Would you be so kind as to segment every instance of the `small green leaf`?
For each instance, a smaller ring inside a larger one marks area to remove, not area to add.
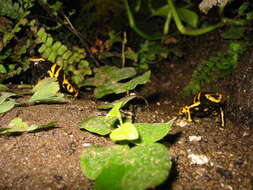
[[[172,120],[167,123],[152,123],[154,124],[146,123],[135,123],[134,125],[138,131],[139,132],[140,140],[139,142],[138,140],[134,143],[140,144],[138,143],[144,144],[148,144],[156,142],[160,140],[167,135],[172,125],[174,120]]]
[[[110,137],[113,141],[132,140],[135,140],[139,138],[139,136],[138,132],[136,128],[132,123],[128,122],[125,123],[123,123],[120,127],[116,129],[111,132]]]
[[[14,93],[6,92],[2,92],[0,98],[0,104],[1,104],[9,98],[9,97],[16,96],[16,94]]]
[[[121,108],[123,104],[123,102],[121,101],[119,102],[117,102],[114,106],[109,112],[106,117],[110,118],[111,117],[115,117],[119,119],[121,119],[120,107]]]
[[[108,118],[104,116],[94,116],[96,117],[91,117],[81,122],[79,128],[88,130],[88,131],[101,135],[106,135],[110,133],[115,127],[115,123],[117,119],[117,117],[112,117]]]
[[[198,14],[195,12],[186,8],[178,8],[177,11],[180,18],[181,19],[190,26],[194,28],[196,28],[198,26],[199,20]]]
[[[18,104],[14,101],[10,100],[11,101],[6,101],[0,104],[0,114],[3,113],[4,113],[10,110],[16,106],[14,105]]]
[[[2,64],[0,64],[0,73],[6,74],[7,72],[7,71],[4,65]]]
[[[129,95],[131,96],[127,96],[115,101],[111,103],[108,103],[98,106],[98,109],[109,109],[115,106],[118,102],[122,102],[121,107],[122,107],[127,103],[133,99],[139,96],[133,95]]]
[[[27,132],[32,132],[38,130],[50,128],[55,127],[56,123],[57,122],[51,122],[45,125],[40,125],[40,126],[33,124],[29,126],[27,123],[22,121],[22,118],[16,117],[18,118],[14,118],[9,124],[8,127],[4,128],[0,128],[1,129],[0,134],[18,133]]]
[[[45,102],[50,103],[65,102],[64,95],[58,92],[60,88],[56,78],[46,78],[38,82],[38,84],[32,89],[33,95],[28,101],[31,102]]]

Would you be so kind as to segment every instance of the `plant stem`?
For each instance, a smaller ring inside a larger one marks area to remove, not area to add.
[[[174,19],[176,25],[179,32],[185,35],[201,35],[216,29],[225,25],[221,22],[214,25],[209,26],[204,28],[192,30],[187,30],[182,23],[180,19],[172,1],[173,0],[168,0],[168,5],[171,10],[173,19]]]

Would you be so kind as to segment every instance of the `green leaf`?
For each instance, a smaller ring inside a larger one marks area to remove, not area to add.
[[[152,16],[158,16],[165,17],[165,19],[170,11],[171,13],[171,11],[168,5],[165,5],[157,9],[153,12]]]
[[[89,178],[90,179],[96,179],[100,174],[105,166],[108,165],[109,162],[112,157],[118,154],[122,154],[128,150],[129,150],[129,147],[127,146],[113,145],[115,146],[108,146],[104,147],[94,146],[87,147],[82,153],[80,158],[81,170],[85,176]]]
[[[136,77],[129,81],[125,83],[123,83],[112,81],[103,84],[95,89],[94,94],[96,98],[101,98],[105,96],[106,95],[114,93],[117,94],[123,93],[134,89],[137,85],[142,84],[144,84],[149,81],[149,80],[151,73],[149,70],[148,72],[146,72],[140,76]]]
[[[106,117],[110,118],[108,117],[114,117],[121,118],[120,108],[122,107],[123,103],[124,102],[119,101],[121,102],[117,102],[114,106],[109,112]]]
[[[15,105],[19,104],[14,101],[15,100],[9,99],[11,96],[16,96],[16,94],[7,92],[3,92],[1,93],[2,95],[0,97],[0,114],[3,113],[7,112],[8,111],[15,107]]]
[[[45,125],[40,125],[40,126],[33,124],[29,126],[27,123],[22,121],[22,118],[16,117],[18,118],[14,118],[9,124],[8,127],[4,128],[2,127],[0,131],[0,134],[18,133],[27,132],[32,132],[38,130],[50,128],[55,127],[56,123],[57,122],[51,122]]]
[[[174,120],[172,120],[167,123],[152,123],[154,124],[146,123],[135,123],[134,125],[138,131],[139,132],[140,140],[135,142],[137,144],[141,143],[142,144],[148,144],[156,142],[160,140],[165,137],[168,133],[172,125]]]
[[[0,84],[0,91],[6,91],[10,89],[5,85],[1,84]]]
[[[2,64],[0,64],[0,73],[6,74],[7,72],[7,71],[4,65]]]
[[[102,85],[105,83],[115,83],[118,81],[119,81],[130,78],[136,75],[136,70],[132,67],[119,68],[114,66],[104,66],[94,70],[96,76],[85,81],[82,85],[83,86],[95,86],[97,87]]]
[[[95,133],[101,135],[106,135],[110,133],[115,127],[115,123],[117,119],[117,117],[110,117],[108,118],[104,116],[94,116],[96,117],[91,117],[81,122],[79,128],[88,130],[89,131],[93,133]]]
[[[14,93],[6,92],[2,92],[0,98],[0,104],[1,104],[9,98],[9,97],[16,96],[16,94]]]
[[[12,109],[13,108],[14,108],[17,103],[16,102],[11,100],[12,101],[6,101],[0,104],[0,114],[3,113],[4,113]]]
[[[237,26],[229,28],[229,30],[223,33],[222,32],[222,37],[225,39],[240,39],[244,36],[245,28],[246,27],[238,27]]]
[[[132,123],[128,122],[125,123],[123,123],[120,127],[116,129],[111,132],[110,137],[113,141],[132,140],[135,140],[139,138],[139,136],[138,132],[136,128]]]
[[[127,96],[115,101],[111,103],[107,103],[102,105],[100,105],[96,108],[101,109],[109,109],[115,106],[118,102],[122,102],[121,107],[122,107],[127,103],[133,99],[139,97],[135,95],[129,95],[131,96]]]
[[[117,145],[104,147],[89,147],[82,153],[81,158],[81,167],[84,175],[91,179],[96,179],[94,189],[107,190],[107,189],[114,190],[127,190],[132,189],[137,190],[141,190],[153,187],[162,183],[168,176],[171,166],[171,160],[168,148],[161,144],[155,143],[150,144],[145,144],[134,147],[130,149],[126,146],[121,146]],[[115,181],[115,174],[117,174],[116,178],[118,180]]]
[[[32,89],[33,95],[28,101],[31,102],[38,102],[42,103],[43,102],[50,103],[65,102],[64,95],[58,92],[60,88],[56,78],[45,78],[37,83],[37,85]]]
[[[198,14],[195,12],[186,8],[178,8],[177,11],[180,18],[181,19],[190,26],[194,28],[197,28],[198,27],[199,19]]]

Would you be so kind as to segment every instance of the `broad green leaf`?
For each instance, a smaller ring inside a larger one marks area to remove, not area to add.
[[[4,113],[10,110],[15,107],[15,105],[19,104],[14,101],[15,100],[9,99],[9,98],[13,96],[16,96],[16,94],[8,92],[2,92],[0,98],[0,114],[3,113]]]
[[[96,155],[96,152],[92,152],[86,151],[86,159],[91,160],[97,159],[105,159],[106,158],[107,162],[103,162],[102,171],[100,167],[100,174],[96,178],[94,189],[105,190],[109,189],[112,190],[130,190],[128,189],[141,190],[148,189],[160,184],[165,181],[169,174],[171,167],[171,160],[168,148],[161,144],[155,143],[150,144],[145,144],[133,147],[129,150],[123,149],[116,153],[114,152],[108,154],[100,155],[100,158],[94,156],[92,155]],[[96,165],[92,165],[94,166],[88,165],[90,169],[96,168]],[[116,183],[114,177],[116,172],[117,176],[116,177],[117,181]],[[89,161],[86,160],[85,164],[89,164]],[[113,146],[106,148],[110,150]],[[96,164],[100,162],[97,160]],[[108,155],[110,157],[108,160]],[[92,156],[94,158],[89,158]],[[108,176],[112,175],[112,177]]]
[[[5,85],[1,84],[0,84],[0,91],[6,91],[10,89]]]
[[[156,142],[160,140],[167,135],[172,125],[174,120],[172,120],[167,123],[152,123],[154,124],[146,123],[135,123],[134,125],[138,131],[139,133],[140,139],[139,139],[134,143],[138,144],[140,143],[143,144],[148,144]]]
[[[136,128],[132,123],[128,122],[125,123],[123,123],[119,128],[115,129],[111,132],[110,137],[113,141],[132,140],[135,140],[139,138],[139,136],[138,132]]]
[[[4,113],[10,110],[16,106],[14,105],[18,104],[14,101],[10,100],[11,101],[6,101],[0,104],[0,114],[3,113]]]
[[[110,133],[115,127],[115,123],[117,119],[117,117],[112,117],[98,116],[94,116],[96,117],[91,117],[81,122],[79,128],[88,130],[88,131],[101,135],[106,135]]]
[[[104,66],[97,69],[95,69],[95,76],[92,78],[86,80],[81,86],[95,86],[97,87],[102,85],[105,83],[111,83],[109,84],[115,83],[118,81],[119,81],[130,78],[136,75],[136,70],[132,67],[119,68],[114,66]]]
[[[45,125],[40,125],[40,126],[33,124],[29,126],[27,123],[22,121],[22,118],[17,117],[12,120],[6,128],[0,128],[0,134],[18,133],[27,132],[32,132],[38,130],[50,128],[55,127],[56,123],[57,122],[51,122]]]
[[[113,146],[107,146],[103,147],[95,146],[87,147],[82,153],[80,159],[81,169],[84,175],[90,179],[96,179],[100,174],[105,166],[107,166],[111,158],[116,155],[121,154],[128,151],[130,147],[126,146],[115,145]]]
[[[232,39],[237,40],[235,39],[240,39],[244,36],[245,28],[246,27],[242,27],[234,26],[236,27],[232,27],[227,31],[223,33],[222,32],[222,37],[225,39]]]
[[[9,98],[9,97],[16,96],[16,94],[14,93],[6,92],[2,92],[0,98],[0,104],[1,104]]]
[[[58,92],[60,88],[56,78],[46,78],[42,80],[38,82],[38,83],[32,90],[32,92],[34,92],[33,96],[27,101],[31,102],[41,102],[52,103],[61,102],[65,102],[64,97],[64,95]]]
[[[148,71],[141,75],[132,79],[129,81],[125,83],[115,82],[109,82],[97,87],[94,92],[95,97],[97,98],[101,98],[108,94],[116,93],[117,94],[123,93],[134,89],[137,85],[144,84],[149,81],[149,80],[151,73],[152,72]]]
[[[190,26],[194,28],[197,28],[198,27],[199,19],[198,14],[195,12],[186,8],[178,8],[177,11],[180,18],[181,19]]]
[[[96,108],[101,109],[109,109],[115,106],[118,102],[122,102],[121,107],[122,107],[131,100],[139,96],[133,95],[129,95],[131,96],[127,96],[115,101],[111,103],[107,103],[99,106]]]

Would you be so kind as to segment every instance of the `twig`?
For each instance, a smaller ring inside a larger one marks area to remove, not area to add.
[[[123,33],[122,49],[122,66],[124,69],[125,65],[125,46],[127,42],[126,32]]]

